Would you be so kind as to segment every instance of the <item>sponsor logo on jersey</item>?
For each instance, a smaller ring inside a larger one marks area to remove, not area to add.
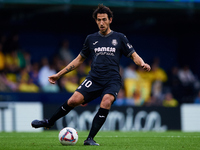
[[[115,56],[116,48],[114,47],[97,47],[99,48],[94,48],[94,50],[96,54],[96,56],[101,55],[106,55]]]
[[[114,47],[98,47],[94,49],[94,51],[96,54],[96,56],[100,55],[104,55],[115,56],[115,54],[116,48]]]
[[[116,48],[112,47],[99,47],[94,49],[95,53],[102,52],[114,52],[115,54]]]
[[[113,39],[112,41],[112,45],[116,46],[118,43],[116,39]]]

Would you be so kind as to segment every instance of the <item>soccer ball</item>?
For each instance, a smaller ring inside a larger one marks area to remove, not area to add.
[[[73,128],[69,127],[66,127],[62,129],[59,133],[59,140],[62,145],[75,145],[77,143],[78,139],[78,135],[77,131]]]

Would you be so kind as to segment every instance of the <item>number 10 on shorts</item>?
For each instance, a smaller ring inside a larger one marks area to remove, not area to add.
[[[86,85],[84,86],[88,88],[92,85],[92,81],[85,79],[81,85]]]

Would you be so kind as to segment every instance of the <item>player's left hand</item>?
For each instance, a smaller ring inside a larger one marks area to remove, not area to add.
[[[146,63],[145,64],[141,66],[145,71],[150,71],[151,69],[150,65]]]

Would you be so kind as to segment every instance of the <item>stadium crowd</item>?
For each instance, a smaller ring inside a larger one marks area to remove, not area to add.
[[[71,72],[59,79],[57,84],[53,85],[48,82],[48,77],[60,70],[76,57],[71,49],[70,50],[68,40],[64,40],[57,53],[51,60],[47,57],[43,57],[40,62],[32,62],[32,55],[28,52],[23,50],[23,47],[20,47],[19,42],[19,35],[15,34],[10,37],[1,36],[0,43],[0,92],[49,92],[66,92],[73,93],[74,91],[84,79],[90,70],[90,61],[83,63],[78,69]],[[132,63],[125,67],[121,67],[120,69],[123,82],[123,85],[114,104],[118,106],[124,105],[143,106],[156,106],[175,107],[182,103],[200,103],[200,87],[198,79],[193,73],[188,65],[181,67],[177,66],[173,66],[170,71],[167,72],[160,67],[160,58],[155,58],[151,63],[152,70],[149,72],[145,72],[134,64]]]

